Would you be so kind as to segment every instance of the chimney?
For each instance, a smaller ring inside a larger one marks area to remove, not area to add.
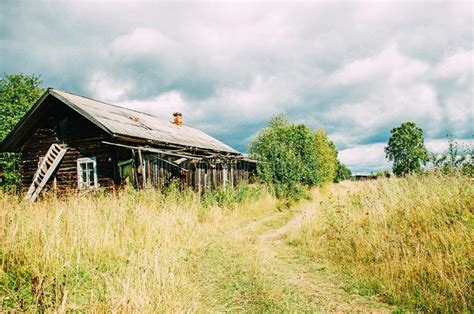
[[[180,112],[176,112],[174,113],[173,114],[173,118],[174,116],[173,123],[174,124],[178,126],[182,126],[183,122],[182,118],[182,114]]]

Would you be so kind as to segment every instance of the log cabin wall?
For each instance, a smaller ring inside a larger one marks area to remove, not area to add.
[[[110,147],[101,143],[105,136],[102,132],[91,123],[71,110],[63,106],[55,111],[55,115],[46,118],[39,121],[31,134],[21,148],[21,157],[20,170],[22,177],[22,189],[27,190],[31,183],[40,161],[45,155],[52,143],[67,145],[67,150],[56,172],[48,183],[47,188],[52,188],[62,191],[78,188],[77,159],[85,157],[95,157],[97,164],[98,183],[100,187],[114,187],[116,170],[114,166],[115,158],[114,150]]]

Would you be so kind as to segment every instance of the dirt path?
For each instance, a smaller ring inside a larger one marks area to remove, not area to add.
[[[298,213],[283,225],[278,228],[268,230],[259,235],[255,245],[256,250],[268,264],[274,272],[279,274],[308,299],[312,299],[318,306],[318,310],[323,311],[350,312],[392,312],[393,308],[376,300],[376,298],[372,298],[351,293],[344,289],[344,284],[340,278],[335,274],[327,270],[325,266],[298,253],[297,249],[287,244],[284,239],[285,235],[294,228],[298,228],[305,220],[316,214],[320,204],[314,202],[300,206]]]
[[[362,296],[348,292],[341,278],[316,261],[310,259],[297,252],[297,248],[288,244],[285,240],[285,234],[297,227],[306,219],[317,213],[319,206],[323,206],[322,202],[312,201],[297,206],[291,211],[281,212],[250,222],[245,226],[226,234],[209,250],[206,262],[211,263],[204,273],[206,282],[209,286],[208,297],[219,301],[209,306],[217,311],[242,311],[246,312],[275,311],[294,311],[377,312],[392,312],[393,308],[370,297]]]

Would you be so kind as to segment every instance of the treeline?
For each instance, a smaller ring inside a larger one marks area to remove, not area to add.
[[[298,199],[304,197],[307,187],[323,184],[329,182],[337,182],[351,178],[351,171],[337,159],[338,153],[333,142],[329,140],[322,128],[313,133],[307,125],[290,123],[285,116],[279,115],[272,118],[268,124],[250,144],[249,149],[251,157],[259,161],[257,169],[260,180],[273,187],[277,196],[289,199]],[[446,152],[439,154],[429,152],[425,146],[423,130],[413,122],[404,122],[398,127],[393,128],[388,142],[385,148],[386,158],[393,163],[392,171],[394,175],[401,176],[432,171],[444,174],[453,174],[474,177],[474,150],[472,144],[461,145],[448,135],[449,148]],[[382,176],[386,176],[391,173],[385,169],[377,173]]]
[[[443,174],[456,174],[474,177],[474,147],[470,144],[462,145],[453,139],[451,135],[447,134],[449,146],[448,150],[441,154],[432,153],[427,150],[424,143],[424,131],[413,122],[405,122],[398,127],[393,128],[386,148],[385,146],[386,157],[393,162],[392,172],[398,176],[403,176],[407,174],[421,173],[427,171],[441,172]]]

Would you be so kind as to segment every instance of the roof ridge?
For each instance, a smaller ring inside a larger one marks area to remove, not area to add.
[[[110,133],[131,136],[135,136],[139,138],[172,143],[192,147],[210,149],[216,151],[222,151],[234,153],[239,153],[235,149],[209,134],[199,129],[187,125],[177,126],[172,122],[151,114],[109,103],[99,100],[54,88],[49,87],[47,93],[61,100],[84,116]],[[135,114],[144,121],[142,122],[138,120],[137,125],[133,124],[129,125],[138,128],[132,130],[123,123],[120,125],[120,121],[125,122],[118,117],[134,119]],[[151,123],[146,122],[149,118]],[[113,115],[119,116],[115,119]],[[101,111],[104,114],[100,115]]]
[[[170,123],[172,124],[173,123],[161,117],[148,113],[125,107],[119,106],[118,105],[107,102],[100,100],[95,99],[90,97],[81,95],[67,91],[62,90],[57,88],[49,87],[48,86],[48,90],[58,91],[79,97],[88,99],[93,101],[102,103],[106,105],[112,106],[118,108],[123,109],[150,116],[154,118],[157,118]],[[194,128],[184,124],[182,125],[185,126],[189,128]]]

